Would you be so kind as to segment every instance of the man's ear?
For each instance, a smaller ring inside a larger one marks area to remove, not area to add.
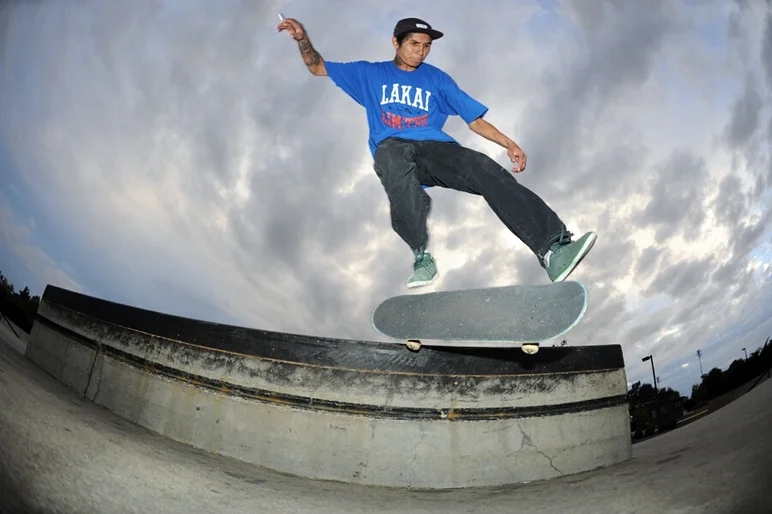
[[[398,41],[396,37],[394,37],[393,36],[392,41],[393,46],[396,50],[399,46]]]

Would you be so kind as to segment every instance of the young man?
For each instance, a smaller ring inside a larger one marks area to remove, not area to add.
[[[428,236],[426,223],[431,201],[424,188],[439,186],[482,196],[508,229],[529,247],[553,282],[564,280],[592,247],[598,236],[590,231],[576,241],[556,214],[534,193],[517,182],[511,174],[485,154],[463,147],[441,130],[449,115],[459,115],[473,132],[505,148],[517,174],[526,168],[526,155],[517,144],[482,118],[488,108],[465,93],[447,73],[425,62],[433,42],[444,35],[416,17],[399,20],[394,29],[392,41],[396,54],[393,60],[378,62],[357,61],[346,63],[325,61],[312,45],[302,25],[294,19],[285,19],[276,27],[279,32],[286,30],[297,42],[304,62],[314,76],[327,76],[366,110],[369,127],[369,146],[374,159],[374,170],[381,181],[390,202],[392,228],[413,250],[414,265],[406,286],[415,287],[432,283],[438,275],[434,259],[427,249]]]

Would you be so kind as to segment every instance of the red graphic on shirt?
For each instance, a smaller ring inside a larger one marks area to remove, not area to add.
[[[382,110],[382,120],[384,124],[392,128],[401,130],[405,128],[420,127],[427,126],[428,120],[428,114],[414,117],[406,117]]]

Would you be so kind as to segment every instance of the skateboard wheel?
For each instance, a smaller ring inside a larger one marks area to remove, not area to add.
[[[413,351],[417,351],[421,348],[421,344],[420,341],[413,340],[409,340],[407,343],[408,350],[409,349]]]
[[[537,344],[524,344],[522,347],[522,351],[527,354],[531,355],[536,354],[539,350],[539,345]]]

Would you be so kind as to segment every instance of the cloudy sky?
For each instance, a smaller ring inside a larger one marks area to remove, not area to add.
[[[490,107],[487,119],[519,143],[528,155],[528,169],[516,178],[547,201],[575,233],[597,230],[599,242],[572,278],[588,285],[591,303],[583,324],[568,335],[569,345],[623,344],[629,381],[651,381],[651,367],[640,358],[653,353],[661,383],[687,394],[700,377],[696,349],[703,349],[703,369],[723,368],[772,336],[772,209],[772,108],[772,7],[767,0],[637,1],[489,0],[475,7],[465,0],[396,1],[282,0],[134,0],[130,2],[50,0],[4,2],[0,12],[0,270],[15,284],[41,294],[47,283],[164,312],[266,329],[334,337],[380,340],[369,325],[369,312],[381,299],[403,292],[413,255],[391,228],[385,194],[372,169],[364,112],[327,78],[309,75],[290,36],[275,33],[278,11],[301,20],[324,59],[341,61],[390,59],[392,26],[400,17],[421,16],[447,35],[434,46],[428,61],[446,70],[467,92]],[[434,188],[429,232],[442,279],[418,292],[517,283],[547,283],[547,277],[525,245],[506,230],[480,197]],[[504,150],[478,137],[455,117],[445,127],[458,141],[509,165]]]

